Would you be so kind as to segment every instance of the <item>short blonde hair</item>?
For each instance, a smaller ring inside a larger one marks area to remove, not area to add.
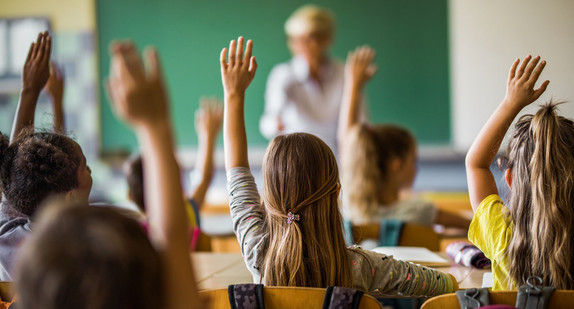
[[[285,24],[285,31],[288,37],[294,37],[312,33],[316,33],[320,35],[329,36],[333,34],[335,26],[335,18],[333,12],[325,8],[310,4],[301,7],[291,14]]]

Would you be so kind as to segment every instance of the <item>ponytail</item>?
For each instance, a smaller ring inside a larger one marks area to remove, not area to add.
[[[343,234],[342,217],[338,206],[339,178],[336,160],[332,152],[325,143],[313,135],[302,133],[277,136],[269,145],[263,165],[263,176],[264,186],[263,195],[266,218],[265,228],[269,234],[266,244],[261,245],[267,248],[261,272],[265,285],[316,287],[338,286],[352,287],[351,267]]]
[[[343,203],[350,211],[351,219],[355,222],[371,221],[381,204],[379,195],[380,189],[386,185],[391,177],[389,167],[391,160],[397,158],[404,159],[415,146],[416,141],[412,134],[404,128],[393,125],[381,125],[371,126],[363,124],[352,127],[346,137],[345,146],[342,155],[342,180],[345,191],[343,195]]]
[[[557,103],[546,104],[534,115],[526,115],[519,119],[513,139],[509,146],[509,168],[513,171],[512,190],[509,206],[515,227],[507,254],[510,267],[509,274],[515,285],[525,284],[528,277],[535,275],[543,278],[543,283],[561,289],[574,289],[574,265],[571,261],[574,257],[574,239],[571,235],[574,231],[574,122],[556,114]]]

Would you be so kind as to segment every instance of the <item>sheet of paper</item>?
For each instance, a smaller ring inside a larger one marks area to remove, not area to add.
[[[493,273],[491,272],[487,272],[483,274],[482,288],[491,288],[493,285]]]
[[[430,266],[449,266],[450,264],[449,260],[442,257],[426,248],[420,247],[388,247],[378,247],[372,250],[376,252],[388,255],[392,255],[394,259],[413,262],[419,264]]]

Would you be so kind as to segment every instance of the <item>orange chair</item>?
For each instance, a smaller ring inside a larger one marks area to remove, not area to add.
[[[440,251],[440,242],[441,240],[440,235],[435,232],[431,227],[409,223],[405,223],[402,228],[398,246],[424,247],[434,252]],[[353,225],[352,229],[354,241],[357,244],[366,239],[379,239],[380,225],[379,223],[367,223],[369,224]]]
[[[0,281],[0,309],[9,308],[13,301],[14,303],[15,301],[15,294],[13,290],[14,285],[13,282],[9,281]]]
[[[319,288],[289,287],[264,287],[264,302],[266,308],[290,308],[322,308],[325,293],[325,289]],[[204,303],[209,305],[212,309],[230,309],[229,298],[227,289],[216,289],[214,290],[208,290],[200,291],[200,296],[204,301]],[[381,304],[373,297],[366,294],[362,296],[359,309],[382,309]]]
[[[458,299],[455,293],[451,293],[434,297],[426,301],[420,309],[431,309],[454,308],[460,308]],[[556,290],[552,295],[548,308],[570,308],[574,303],[574,291],[570,290]],[[490,304],[497,304],[514,306],[516,304],[517,290],[511,291],[489,291],[489,298]]]

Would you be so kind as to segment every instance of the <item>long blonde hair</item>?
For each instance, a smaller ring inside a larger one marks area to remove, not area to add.
[[[509,277],[515,282],[507,282],[510,288],[513,284],[524,285],[529,276],[541,276],[544,284],[553,286],[559,289],[573,289],[574,255],[574,127],[573,121],[557,115],[555,110],[557,104],[550,103],[540,108],[536,115],[526,115],[520,118],[516,125],[514,135],[509,145],[508,158],[508,168],[512,171],[511,194],[509,202],[510,213],[514,226],[510,243],[505,255],[509,266]]]
[[[269,245],[264,260],[263,277],[266,285],[281,286],[324,287],[334,285],[348,287],[352,287],[351,267],[343,235],[342,218],[338,205],[339,179],[336,160],[330,148],[321,140],[313,135],[302,133],[277,136],[269,146],[263,164],[263,202],[266,215],[266,228],[269,232]],[[293,217],[289,220],[290,212]]]
[[[342,183],[345,190],[343,196],[344,204],[350,211],[351,221],[371,221],[381,204],[379,194],[380,189],[388,183],[390,175],[389,170],[389,162],[395,158],[405,158],[416,144],[415,138],[407,129],[394,125],[381,125],[369,126],[362,123],[351,128],[346,137],[344,149],[342,155]]]

